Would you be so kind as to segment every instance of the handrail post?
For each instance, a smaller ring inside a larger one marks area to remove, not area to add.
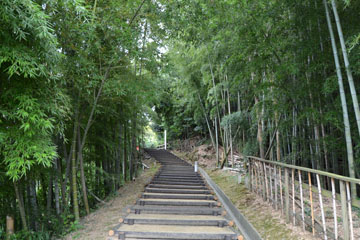
[[[289,206],[290,199],[289,194],[289,179],[288,168],[285,167],[284,171],[285,183],[285,209],[286,223],[290,223]]]
[[[254,190],[252,188],[253,183],[252,185],[252,168],[251,161],[248,157],[247,159],[248,163],[248,172],[249,180],[248,178],[249,186],[250,191]]]
[[[346,193],[345,182],[341,180],[339,181],[340,185],[340,189],[341,203],[342,219],[344,232],[344,240],[349,240],[350,238],[350,232],[348,218],[347,204]]]

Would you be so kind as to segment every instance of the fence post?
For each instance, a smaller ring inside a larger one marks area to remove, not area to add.
[[[289,223],[290,223],[289,208],[289,203],[290,199],[289,194],[289,179],[288,168],[285,167],[284,171],[285,183],[285,208],[286,222]]]
[[[10,236],[14,234],[14,220],[12,216],[6,216],[6,239],[10,239],[12,237]]]
[[[350,232],[348,218],[347,204],[346,193],[345,182],[341,180],[339,181],[340,187],[341,205],[342,217],[344,233],[344,240],[349,240],[350,238]]]
[[[248,160],[248,165],[249,163],[248,168],[248,178],[249,176],[248,182],[250,191],[253,191],[252,186],[253,185],[252,182],[252,170],[251,161],[250,159],[246,159]]]

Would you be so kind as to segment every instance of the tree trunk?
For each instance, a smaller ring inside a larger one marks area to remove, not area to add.
[[[34,224],[34,231],[38,231],[40,230],[39,219],[39,214],[37,201],[36,192],[35,180],[30,180],[29,183],[29,191],[30,201],[32,212],[32,220]]]
[[[90,211],[87,194],[86,180],[84,170],[83,156],[82,151],[83,145],[80,144],[81,138],[80,128],[78,125],[78,149],[79,147],[78,154],[78,159],[80,163],[80,174],[81,178],[82,192],[84,204],[87,215],[91,214],[90,213]]]
[[[49,177],[48,189],[47,196],[47,208],[46,206],[47,212],[50,212],[52,207],[52,201],[53,185],[52,187],[53,183],[53,179],[52,177],[54,173],[52,172],[50,172]]]
[[[24,203],[23,198],[22,192],[20,191],[16,182],[13,182],[16,196],[17,199],[20,212],[21,220],[22,222],[23,230],[28,231],[28,228],[26,218]]]
[[[265,156],[264,148],[263,143],[263,135],[262,130],[261,111],[259,110],[259,106],[256,106],[257,110],[257,124],[258,128],[257,131],[257,138],[259,146],[260,156],[260,158],[264,158]],[[258,105],[259,103],[259,101],[257,97],[255,95],[255,105]]]
[[[332,47],[336,69],[338,79],[339,89],[340,94],[343,113],[344,126],[345,130],[345,135],[347,151],[348,164],[349,174],[350,177],[355,178],[353,149],[352,144],[350,125],[346,100],[341,69],[339,61],[337,49],[333,31],[331,23],[329,11],[328,6],[326,0],[323,1],[325,8],[327,22],[331,40]],[[351,186],[351,192],[356,193],[356,185],[352,183]],[[352,197],[355,198],[356,194],[352,194]]]
[[[122,153],[121,149],[122,139],[122,124],[119,124],[119,129],[117,135],[118,139],[118,146],[116,150],[116,161],[115,165],[116,177],[116,186],[117,190],[120,186],[121,182],[121,161]]]
[[[359,136],[360,134],[360,115],[359,104],[357,96],[356,89],[354,84],[353,77],[350,67],[347,50],[345,43],[339,16],[337,11],[336,2],[335,0],[331,0],[334,16],[337,28],[339,38],[341,46],[345,67],[346,72],[349,85],[353,104],[354,111],[355,113],[358,130]]]
[[[75,221],[79,221],[80,219],[79,208],[78,201],[77,182],[76,160],[76,149],[78,121],[78,110],[79,112],[78,106],[75,113],[74,126],[73,133],[72,146],[72,150],[71,154],[72,158],[71,164],[72,162],[72,186],[73,204],[73,208],[75,219]]]
[[[124,129],[123,133],[124,131],[123,144],[123,174],[124,182],[128,181],[127,180],[127,126],[125,122],[124,124],[124,128],[122,129]]]
[[[215,144],[213,135],[212,130],[210,126],[209,120],[204,106],[201,98],[199,93],[198,92],[198,96],[200,103],[200,105],[204,115],[207,125],[209,133],[211,140],[212,145],[215,150],[216,146]]]
[[[59,170],[58,163],[58,159],[56,159],[54,163],[54,173],[55,171],[54,180],[54,190],[55,204],[56,214],[59,215],[61,211],[60,209],[59,192],[59,186],[58,182],[59,176],[61,177],[61,175],[59,175],[58,168]],[[59,173],[61,174],[61,172]]]
[[[231,125],[230,123],[229,130],[229,135],[230,149],[231,151],[230,152],[231,156],[232,168],[234,168],[234,163],[235,165],[234,160],[233,149],[233,145],[232,132]],[[228,103],[228,112],[230,116],[231,113],[230,96],[230,94],[229,89],[227,89],[227,93],[228,99],[227,97]]]

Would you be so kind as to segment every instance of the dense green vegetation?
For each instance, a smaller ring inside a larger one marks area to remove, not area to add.
[[[143,144],[143,131],[153,104],[156,85],[157,63],[161,57],[157,51],[159,32],[156,19],[157,6],[143,1],[121,1],[117,0],[101,1],[73,1],[63,0],[57,1],[5,0],[0,3],[0,154],[0,229],[4,229],[6,214],[15,216],[16,230],[24,230],[23,236],[19,233],[18,238],[46,238],[50,235],[63,235],[75,228],[80,217],[89,213],[99,201],[117,190],[124,182],[133,179],[141,167],[136,147]]]
[[[19,238],[44,239],[65,234],[78,226],[79,217],[89,214],[99,200],[110,196],[126,181],[132,180],[138,173],[141,159],[136,147],[154,140],[154,135],[144,137],[150,126],[160,135],[166,128],[171,139],[184,139],[198,134],[208,139],[215,149],[223,145],[226,155],[217,157],[219,165],[231,164],[233,150],[237,150],[243,153],[352,176],[359,174],[360,150],[360,114],[356,91],[359,85],[360,27],[356,22],[359,18],[360,2],[355,1],[265,0],[184,1],[140,0],[57,0],[1,0],[0,8],[0,239],[3,235],[6,214],[14,216]]]
[[[359,173],[359,167],[351,165],[359,162],[359,127],[357,118],[358,108],[356,89],[360,85],[358,59],[360,49],[358,44],[360,29],[354,22],[359,16],[360,3],[353,1],[299,1],[295,0],[271,1],[228,1],[180,1],[177,8],[168,3],[168,17],[173,20],[168,26],[171,40],[169,44],[168,64],[162,71],[168,76],[167,88],[163,95],[158,111],[165,121],[166,126],[174,138],[185,138],[192,134],[204,134],[209,137],[215,147],[219,144],[223,146],[228,155],[219,157],[220,162],[227,165],[227,159],[231,163],[231,154],[235,149],[247,155],[256,155],[270,159],[353,176]],[[339,69],[334,62],[334,48],[339,60]],[[327,8],[332,31],[328,28],[325,5]],[[339,26],[335,21],[335,15],[340,19]],[[339,41],[344,40],[344,52]],[[332,48],[331,34],[336,45]]]

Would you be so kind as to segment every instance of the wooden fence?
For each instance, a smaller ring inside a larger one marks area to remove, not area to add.
[[[246,158],[248,165],[249,186],[252,191],[261,196],[272,205],[274,209],[279,210],[285,215],[286,222],[301,226],[305,230],[311,231],[314,236],[316,235],[326,239],[339,239],[350,240],[360,239],[360,218],[359,203],[352,194],[350,185],[360,186],[360,179],[351,178],[318,170],[270,161],[256,157],[248,156]],[[325,190],[325,186],[331,190]]]

